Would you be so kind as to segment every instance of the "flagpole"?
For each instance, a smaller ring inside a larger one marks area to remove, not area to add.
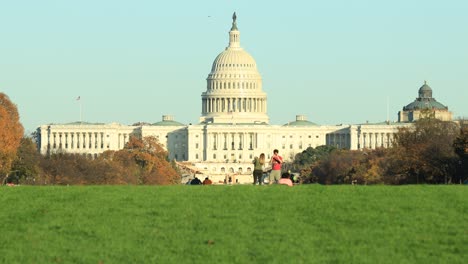
[[[75,99],[79,102],[80,112],[80,118],[79,120],[81,126],[82,123],[82,109],[81,96],[79,96]]]
[[[80,125],[82,122],[82,105],[81,100],[79,101],[80,107]]]
[[[390,122],[389,117],[389,96],[387,96],[387,118],[386,122],[389,123]]]

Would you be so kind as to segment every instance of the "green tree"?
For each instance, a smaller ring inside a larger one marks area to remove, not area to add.
[[[459,158],[457,169],[456,178],[454,181],[461,183],[468,180],[468,120],[459,120],[460,132],[458,136],[454,141],[454,149]]]
[[[18,149],[16,157],[12,165],[12,173],[7,181],[14,181],[15,183],[28,184],[34,184],[37,176],[38,177],[42,174],[40,166],[40,161],[42,157],[37,150],[37,146],[30,137],[23,137],[21,140],[20,145]]]
[[[315,148],[309,147],[305,150],[300,153],[296,154],[294,161],[292,163],[288,169],[295,171],[300,171],[301,181],[305,183],[314,183],[318,182],[317,176],[312,173],[312,169],[318,164],[318,162],[327,157],[337,148],[330,146],[322,145]]]

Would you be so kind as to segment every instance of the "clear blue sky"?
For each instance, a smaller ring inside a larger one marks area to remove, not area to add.
[[[75,100],[80,95],[84,121],[94,122],[131,124],[139,121],[152,122],[160,121],[163,114],[172,114],[178,122],[197,123],[201,112],[201,93],[206,90],[206,79],[214,59],[227,46],[232,12],[237,12],[242,47],[256,59],[259,71],[263,78],[263,87],[268,96],[268,113],[272,124],[283,124],[295,119],[295,114],[306,114],[309,120],[321,124],[380,122],[386,119],[388,97],[390,120],[396,120],[398,111],[416,98],[419,87],[427,80],[436,99],[450,108],[455,117],[468,116],[468,1],[462,0],[433,1],[413,0],[374,1],[370,0],[313,1],[307,0],[274,1],[232,0],[167,1],[141,0],[124,1],[110,0],[52,1],[17,0],[0,2],[0,91],[6,93],[18,106],[23,124],[29,133],[41,124],[77,122],[80,117],[79,102]]]

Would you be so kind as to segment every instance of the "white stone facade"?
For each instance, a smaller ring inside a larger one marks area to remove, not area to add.
[[[267,95],[262,89],[262,81],[254,59],[240,47],[240,33],[234,20],[229,35],[229,46],[217,56],[208,75],[206,91],[202,93],[202,113],[199,124],[185,125],[174,121],[172,116],[163,116],[163,121],[150,125],[127,126],[115,123],[107,124],[91,124],[83,123],[42,125],[38,129],[40,136],[40,150],[42,154],[57,152],[77,153],[95,156],[107,150],[121,150],[132,135],[139,137],[154,136],[168,151],[170,160],[184,161],[203,173],[210,176],[215,183],[226,180],[230,177],[232,181],[242,183],[251,182],[253,168],[252,159],[264,152],[268,160],[274,149],[278,149],[281,156],[287,161],[291,161],[295,155],[310,147],[329,145],[345,149],[357,150],[391,146],[395,134],[400,126],[408,126],[412,123],[394,123],[347,125],[317,125],[308,121],[305,116],[297,115],[296,121],[283,125],[270,125],[267,113]]]

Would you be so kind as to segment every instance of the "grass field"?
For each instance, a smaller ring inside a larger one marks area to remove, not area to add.
[[[285,186],[173,186],[165,187],[143,186],[34,187],[28,186],[0,187],[0,263],[7,263],[466,263],[468,256],[468,186],[342,186],[302,185],[290,188]]]

